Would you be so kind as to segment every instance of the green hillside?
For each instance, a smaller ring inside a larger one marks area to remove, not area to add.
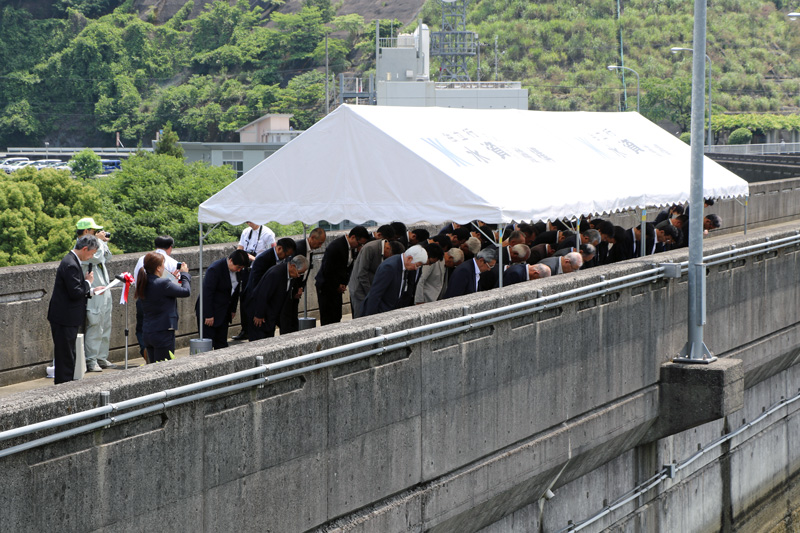
[[[37,19],[25,10],[4,6],[0,17],[0,147],[12,145],[110,145],[119,131],[126,146],[146,145],[169,120],[182,140],[203,141],[237,140],[236,129],[267,112],[294,113],[294,127],[307,128],[324,114],[324,33],[333,32],[328,45],[332,73],[351,71],[362,74],[374,69],[374,23],[354,14],[336,18],[330,0],[306,0],[302,11],[293,14],[267,13],[243,0],[232,6],[219,1],[190,21],[191,1],[167,23],[158,26],[135,15],[129,0],[109,14],[98,16],[119,2],[59,2],[60,18]],[[691,47],[693,2],[672,0],[608,0],[564,1],[480,0],[469,3],[468,28],[481,36],[484,79],[493,79],[495,35],[497,39],[499,79],[520,80],[529,91],[529,108],[547,110],[600,110],[635,109],[636,78],[627,72],[625,83],[605,66],[625,64],[641,75],[641,112],[653,120],[670,119],[685,129],[689,119],[691,53],[671,54],[670,46]],[[795,111],[800,93],[800,62],[793,58],[800,50],[800,21],[792,22],[785,16],[794,6],[770,0],[711,0],[708,11],[708,54],[712,61],[713,112],[721,118],[723,113],[785,113]],[[422,12],[423,20],[435,31],[440,23],[439,0],[429,0]],[[397,34],[399,22],[384,21],[385,35]]]

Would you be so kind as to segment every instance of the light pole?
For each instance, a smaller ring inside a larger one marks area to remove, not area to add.
[[[708,122],[707,145],[710,146],[713,144],[713,136],[711,128],[712,107],[711,102],[711,77],[712,63],[710,57],[705,53],[705,58],[708,63]],[[670,51],[674,54],[683,51],[688,51],[693,52],[693,48],[677,47],[672,47]]]
[[[619,70],[628,70],[632,72],[636,75],[637,79],[637,114],[640,110],[640,95],[639,74],[635,70],[629,67],[613,65],[610,65],[606,68],[610,71]]]

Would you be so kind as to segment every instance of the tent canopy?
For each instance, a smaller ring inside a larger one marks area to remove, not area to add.
[[[343,105],[199,206],[198,218],[200,223],[291,222],[396,220],[412,223],[441,224],[450,220],[463,223],[478,219],[490,223],[545,220],[688,202],[690,189],[690,147],[637,113],[555,112],[361,106]],[[748,183],[708,158],[704,158],[704,196],[717,198],[747,196]]]

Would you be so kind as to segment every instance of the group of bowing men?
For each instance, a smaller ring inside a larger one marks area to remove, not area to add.
[[[497,238],[498,227],[476,221],[468,225],[449,224],[433,237],[423,228],[408,230],[402,222],[379,226],[372,234],[364,226],[357,226],[328,244],[315,280],[322,325],[341,321],[344,291],[349,290],[353,318],[361,317],[499,287],[498,247],[487,236]],[[641,245],[641,227],[626,229],[601,218],[582,218],[576,232],[563,222],[507,225],[503,230],[502,258],[504,286],[626,260],[686,246],[688,241],[688,218],[680,204],[660,212],[654,223],[646,223],[644,254]],[[326,239],[324,230],[317,228],[302,242],[283,237],[271,248],[259,254],[252,263],[242,308],[242,321],[248,320],[248,337],[250,341],[273,336],[278,324],[283,334],[297,330],[298,302],[306,284],[313,261],[310,252],[322,246]],[[721,227],[720,217],[712,214],[704,217],[704,232]]]

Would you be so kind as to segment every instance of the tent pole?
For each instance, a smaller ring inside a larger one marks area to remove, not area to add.
[[[748,210],[749,196],[745,196],[745,202],[744,204],[745,208],[744,229],[744,235],[747,235],[748,212]]]
[[[646,207],[643,207],[641,211],[641,221],[640,234],[641,248],[640,257],[644,257],[648,254],[645,248],[646,244]]]
[[[304,318],[308,319],[308,305],[307,307],[308,300],[307,287],[304,287],[303,295],[304,299]],[[306,242],[307,250],[307,254],[311,255],[310,254],[310,250],[308,250],[307,233],[307,226],[302,222],[303,227],[303,231],[304,239]],[[311,265],[308,265],[308,269],[310,270]]]
[[[199,286],[200,290],[199,295],[199,315],[198,319],[199,325],[199,338],[203,340],[203,327],[204,323],[203,316],[203,253],[203,242],[204,238],[203,231],[203,225],[201,222],[199,225]]]
[[[499,252],[498,257],[499,270],[498,271],[499,284],[499,288],[503,288],[503,254],[502,256],[503,248],[503,233],[501,229],[498,236],[498,248]]]
[[[573,230],[575,233],[575,244],[576,242],[575,248],[578,253],[580,253],[581,240],[580,233],[580,217],[576,217],[576,225],[573,225]]]

